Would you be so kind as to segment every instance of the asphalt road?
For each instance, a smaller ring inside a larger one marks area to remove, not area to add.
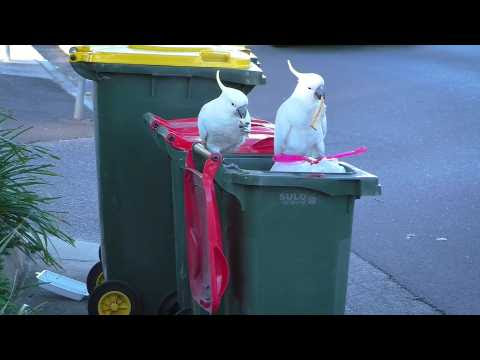
[[[317,72],[325,78],[327,89],[327,114],[329,130],[326,141],[327,153],[346,151],[364,145],[370,149],[361,157],[349,159],[351,163],[378,176],[383,186],[383,195],[378,198],[363,198],[357,201],[353,233],[353,249],[359,256],[376,265],[418,296],[449,314],[480,314],[480,308],[480,161],[480,46],[455,46],[301,47],[273,48],[269,46],[254,46],[253,50],[260,59],[269,84],[253,90],[250,96],[250,110],[252,114],[273,121],[276,109],[294,88],[296,80],[287,68],[286,59],[290,59],[299,72]]]

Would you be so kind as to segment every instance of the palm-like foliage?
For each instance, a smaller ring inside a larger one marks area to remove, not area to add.
[[[0,315],[31,315],[36,313],[45,303],[40,304],[33,308],[26,304],[19,306],[14,303],[22,293],[26,289],[40,285],[38,282],[27,286],[19,286],[18,281],[18,269],[15,274],[11,283],[3,274],[3,260],[2,258],[5,254],[9,244],[15,237],[16,229],[4,238],[0,239]]]
[[[15,119],[10,115],[0,109],[0,239],[12,236],[6,249],[16,247],[28,256],[37,255],[48,265],[60,266],[49,251],[50,246],[49,237],[55,237],[73,245],[75,241],[59,228],[59,223],[64,221],[59,217],[60,213],[45,209],[46,205],[51,204],[56,198],[45,197],[38,194],[35,190],[39,185],[46,185],[45,179],[50,176],[57,176],[51,170],[53,166],[51,160],[59,160],[48,149],[35,145],[21,144],[15,141],[18,136],[29,129],[22,126],[14,128],[3,128],[6,121]]]

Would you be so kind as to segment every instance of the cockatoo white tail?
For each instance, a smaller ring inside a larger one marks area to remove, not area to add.
[[[312,157],[317,158],[325,156],[325,144],[324,142],[327,131],[327,126],[325,96],[325,84],[324,80],[320,75],[312,73],[301,73],[294,69],[290,61],[291,60],[287,60],[288,66],[293,75],[297,77],[298,81],[297,85],[291,96],[281,104],[276,113],[275,127],[274,150],[276,156],[281,154]],[[292,167],[291,171],[295,171],[293,168],[296,167],[304,169],[305,167],[295,163],[275,163],[271,171],[288,171],[287,168]],[[308,165],[306,168],[315,171],[314,168],[319,169],[321,167]]]
[[[216,76],[218,84],[222,92],[219,97],[203,105],[198,116],[198,127],[201,140],[205,143],[207,148],[210,152],[219,153],[233,152],[236,149],[245,141],[251,128],[251,118],[248,109],[248,99],[246,95],[240,91],[223,85],[220,79],[220,72],[217,71]]]

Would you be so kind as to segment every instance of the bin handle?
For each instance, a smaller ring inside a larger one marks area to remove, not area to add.
[[[218,161],[222,158],[220,154],[211,153],[202,143],[196,143],[194,144],[193,144],[192,148],[195,153],[199,155],[205,160],[212,159],[210,160]]]
[[[200,54],[201,59],[206,62],[229,62],[231,58],[231,56],[229,52],[214,51],[201,51]]]

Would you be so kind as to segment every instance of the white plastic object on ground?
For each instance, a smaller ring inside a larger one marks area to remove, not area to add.
[[[35,274],[37,278],[40,282],[40,287],[54,293],[68,298],[73,300],[80,301],[87,297],[88,293],[87,288],[85,283],[47,270],[43,271]]]

